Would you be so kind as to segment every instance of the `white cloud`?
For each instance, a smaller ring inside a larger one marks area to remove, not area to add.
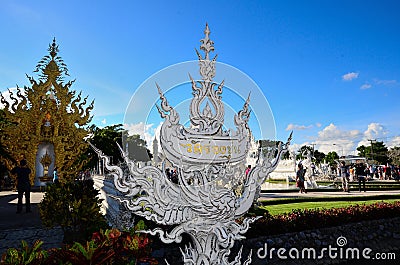
[[[297,152],[302,146],[307,145],[305,146],[310,146],[310,143],[309,142],[305,142],[301,144],[291,143],[289,146],[289,151],[292,152]]]
[[[318,132],[318,136],[314,142],[316,145],[316,149],[326,154],[332,151],[334,151],[340,155],[354,154],[354,150],[355,145],[354,141],[360,136],[360,131],[356,130],[352,130],[346,131],[340,129],[332,123]]]
[[[316,125],[319,129],[322,125],[321,123],[316,123]]]
[[[354,72],[350,72],[346,74],[345,73],[342,77],[342,80],[346,81],[350,81],[354,79],[358,78],[359,73]]]
[[[364,89],[368,89],[372,87],[372,85],[367,83],[364,84],[359,88]]]
[[[398,84],[397,80],[386,80],[374,79],[375,84],[379,85],[390,86],[394,86]]]
[[[286,131],[297,130],[304,130],[309,129],[313,127],[312,125],[307,125],[309,126],[303,125],[289,124],[286,129]]]
[[[101,122],[104,126],[107,122],[105,118],[101,121]]]
[[[145,124],[142,122],[141,122],[137,124],[124,124],[123,128],[124,127],[127,130],[129,135],[140,135],[140,137],[148,142],[148,138],[149,140],[151,138],[151,134],[149,132],[152,127],[155,124]]]
[[[340,155],[358,155],[357,147],[362,145],[367,146],[371,145],[369,140],[383,141],[381,140],[386,138],[385,145],[389,148],[396,146],[400,146],[400,136],[392,137],[386,137],[390,133],[381,123],[370,123],[365,131],[357,130],[342,130],[332,123],[318,132],[318,135],[313,143],[306,142],[299,144],[293,144],[290,149],[295,151],[306,145],[310,146],[311,144],[315,144],[315,149],[326,154],[332,151],[334,151]]]
[[[397,136],[393,138],[389,141],[388,141],[386,146],[389,148],[392,148],[396,146],[399,147],[400,145],[400,136]]]
[[[345,131],[341,130],[336,126],[332,123],[331,123],[321,131],[318,132],[318,139],[323,140],[329,140],[341,138],[353,138],[359,135],[359,131],[355,130],[349,131]]]
[[[371,123],[370,125],[369,123],[367,130],[364,131],[362,140],[358,143],[358,146],[364,145],[365,146],[369,146],[370,144],[370,140],[376,139],[383,138],[386,136],[387,136],[388,132],[381,124],[377,123]]]
[[[376,86],[386,86],[391,87],[400,85],[398,81],[393,79],[394,80],[387,80],[373,79],[373,81],[372,83]],[[372,87],[372,86],[371,82],[366,82],[359,88],[362,89],[368,89]],[[345,79],[346,74],[342,77],[343,79],[344,80],[349,81],[353,79]],[[350,78],[350,75],[349,77],[346,78]],[[347,75],[349,75],[348,73]]]

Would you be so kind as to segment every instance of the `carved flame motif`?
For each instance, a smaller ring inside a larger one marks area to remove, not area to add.
[[[224,123],[224,106],[221,97],[224,81],[215,89],[217,84],[213,81],[216,71],[215,65],[217,56],[210,60],[209,52],[214,51],[214,43],[209,39],[210,30],[206,24],[205,36],[200,47],[205,53],[204,57],[196,50],[199,60],[200,72],[202,76],[202,80],[195,82],[189,73],[192,85],[193,95],[190,106],[190,117],[191,127],[187,128],[180,124],[179,114],[168,103],[159,86],[157,86],[160,95],[161,105],[157,107],[160,114],[165,120],[161,128],[160,141],[161,147],[169,162],[184,172],[185,178],[199,184],[218,179],[221,186],[235,186],[239,182],[243,169],[242,163],[246,156],[249,148],[249,142],[251,133],[247,125],[250,115],[249,104],[250,96],[246,101],[241,111],[235,115],[234,120],[237,131],[224,131],[222,127]],[[200,108],[205,105],[203,109]]]
[[[222,83],[216,91],[212,79],[215,74],[215,58],[210,62],[208,53],[214,49],[213,43],[209,38],[210,29],[206,26],[205,37],[202,41],[201,49],[207,53],[203,59],[198,52],[202,77],[199,88],[192,78],[193,98],[190,108],[192,128],[186,128],[179,123],[179,114],[169,103],[157,84],[160,96],[161,104],[157,107],[161,116],[165,119],[160,132],[160,143],[165,156],[173,166],[178,168],[178,184],[171,182],[163,169],[152,166],[139,166],[128,158],[128,154],[121,149],[128,170],[110,164],[110,159],[94,146],[92,146],[103,161],[113,178],[116,189],[124,194],[123,196],[108,195],[124,204],[129,211],[160,224],[174,226],[169,232],[159,228],[143,232],[158,235],[164,243],[181,242],[183,232],[190,235],[193,245],[181,250],[185,264],[209,265],[214,264],[241,264],[241,250],[233,261],[229,261],[228,257],[235,240],[244,239],[243,235],[257,218],[246,218],[240,223],[235,221],[248,211],[257,195],[257,190],[267,177],[277,166],[281,156],[286,152],[290,140],[285,144],[281,144],[263,159],[259,159],[256,166],[250,172],[246,178],[242,178],[244,174],[244,163],[250,140],[251,132],[247,124],[250,114],[248,97],[241,111],[236,114],[234,119],[237,130],[232,132],[222,132],[224,109],[221,101]],[[205,105],[205,110],[200,112],[200,104],[207,99],[212,106]],[[234,185],[240,180],[242,181],[240,192],[236,193]],[[251,254],[243,264],[250,264]]]
[[[4,110],[5,116],[9,123],[2,131],[0,139],[5,148],[14,159],[24,154],[32,171],[31,183],[36,176],[34,164],[38,146],[45,141],[54,144],[57,165],[61,180],[67,171],[71,175],[80,170],[80,165],[75,165],[77,157],[86,150],[87,145],[82,139],[87,135],[87,131],[81,127],[88,124],[92,118],[90,113],[93,108],[93,101],[86,108],[87,96],[82,100],[80,92],[76,97],[76,92],[70,89],[74,81],[63,83],[64,75],[69,75],[66,65],[58,54],[58,46],[54,39],[48,50],[50,52],[38,64],[35,71],[39,73],[39,82],[27,75],[32,87],[17,88],[16,94],[9,91],[11,100],[7,101],[1,94],[0,100],[5,106]]]
[[[215,89],[216,83],[212,82],[215,76],[216,70],[215,66],[217,55],[211,60],[209,58],[209,53],[214,50],[214,42],[209,39],[210,30],[207,24],[206,26],[204,39],[200,40],[203,44],[199,48],[205,52],[204,58],[197,49],[196,52],[198,56],[200,69],[200,74],[202,77],[202,81],[195,82],[191,76],[190,76],[194,98],[192,100],[190,106],[190,118],[192,126],[198,133],[210,135],[217,133],[222,134],[222,127],[224,120],[224,106],[219,95],[222,94],[223,82]],[[203,111],[201,111],[201,106],[203,102],[207,102]],[[209,104],[211,104],[215,112],[214,114]]]

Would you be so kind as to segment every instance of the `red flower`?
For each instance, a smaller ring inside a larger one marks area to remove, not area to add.
[[[121,232],[117,229],[113,228],[115,229],[113,229],[109,232],[108,237],[111,239],[117,239],[121,236]]]

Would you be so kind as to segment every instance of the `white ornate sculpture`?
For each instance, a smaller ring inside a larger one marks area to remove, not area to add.
[[[202,80],[196,82],[191,77],[193,96],[190,106],[190,127],[181,126],[179,114],[169,104],[157,84],[162,106],[157,106],[160,114],[165,120],[162,126],[160,136],[160,144],[167,160],[178,170],[178,184],[172,183],[163,169],[152,166],[138,167],[136,162],[130,160],[125,152],[121,149],[130,173],[125,172],[120,166],[109,165],[109,158],[103,155],[101,151],[93,147],[105,163],[106,168],[113,174],[116,189],[124,194],[124,196],[110,196],[124,204],[131,212],[162,225],[175,226],[169,231],[165,231],[160,228],[144,232],[159,236],[164,243],[181,242],[183,233],[189,234],[194,246],[186,246],[182,252],[184,264],[241,264],[241,250],[233,261],[227,261],[235,240],[242,239],[243,235],[257,218],[245,218],[240,224],[236,220],[244,215],[252,205],[257,190],[269,174],[277,166],[281,156],[287,149],[291,136],[286,144],[278,146],[277,156],[273,156],[276,150],[272,150],[269,155],[259,160],[246,178],[244,173],[245,163],[251,137],[251,132],[247,123],[250,116],[249,104],[250,98],[248,97],[242,109],[234,117],[236,131],[223,131],[224,115],[224,106],[221,98],[223,83],[217,85],[214,81],[216,56],[211,61],[208,54],[215,49],[209,37],[210,32],[207,25],[201,47],[205,54],[203,58],[197,50]],[[243,264],[250,264],[251,254]],[[241,192],[235,192],[239,186]]]

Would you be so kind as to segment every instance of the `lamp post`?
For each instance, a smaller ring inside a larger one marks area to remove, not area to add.
[[[370,141],[371,145],[371,157],[372,161],[374,161],[373,146],[374,143],[376,143],[376,140],[374,139],[370,139],[367,141]]]

